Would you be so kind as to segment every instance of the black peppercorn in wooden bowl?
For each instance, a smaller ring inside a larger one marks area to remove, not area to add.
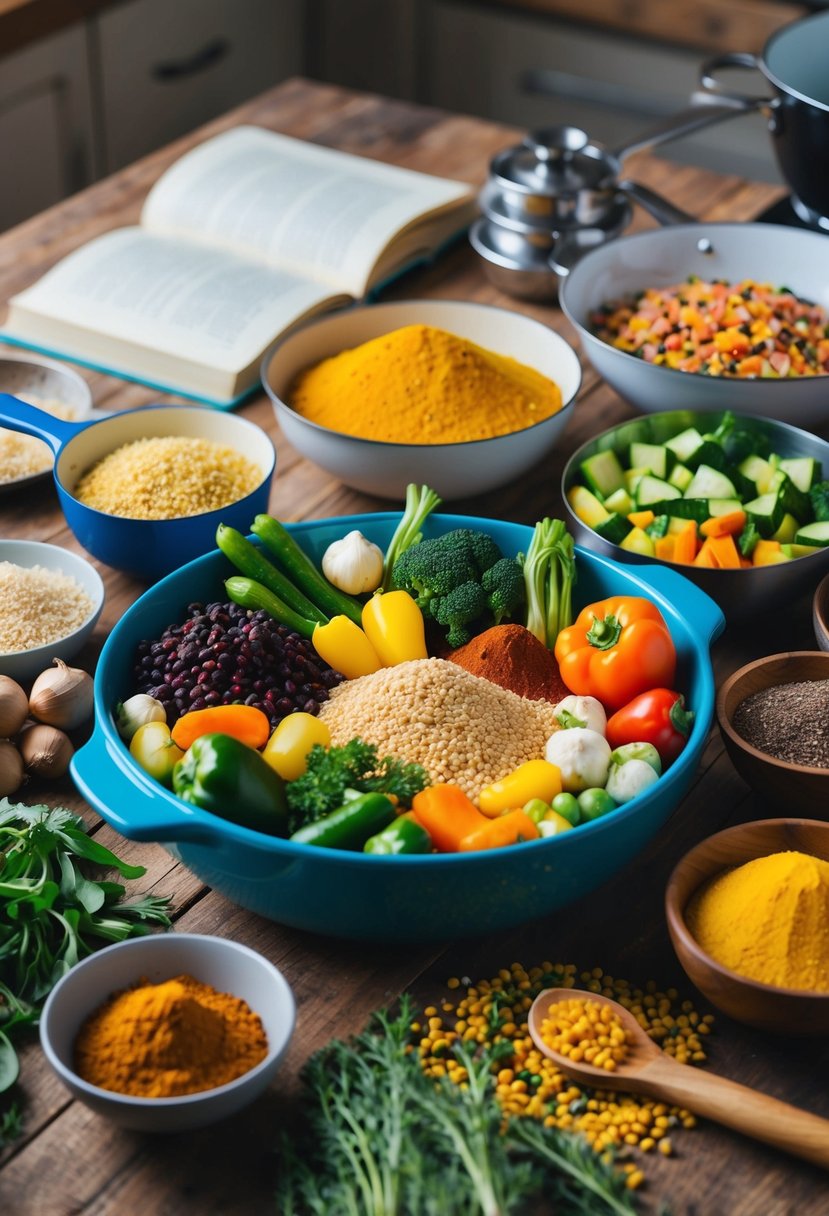
[[[829,820],[829,651],[801,651],[773,654],[743,666],[724,681],[717,693],[716,712],[725,747],[738,773],[765,802],[795,814]]]

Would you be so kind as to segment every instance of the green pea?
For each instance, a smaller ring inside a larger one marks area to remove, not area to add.
[[[552,809],[554,810],[575,827],[582,821],[583,816],[577,798],[571,793],[563,792],[555,796],[552,802]]]
[[[616,803],[605,789],[596,787],[582,791],[578,796],[577,802],[584,820],[591,821],[599,818],[616,808]]]

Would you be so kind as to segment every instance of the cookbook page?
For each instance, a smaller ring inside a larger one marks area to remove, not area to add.
[[[256,127],[238,127],[190,151],[159,180],[146,201],[140,220],[147,230],[221,246],[358,296],[363,295],[375,265],[392,239],[427,214],[440,213],[471,197],[469,186],[310,144]]]

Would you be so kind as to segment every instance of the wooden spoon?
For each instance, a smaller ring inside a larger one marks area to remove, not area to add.
[[[722,1077],[676,1062],[648,1037],[633,1015],[617,1002],[593,993],[574,989],[555,988],[542,991],[532,1004],[528,1018],[529,1031],[537,1048],[554,1062],[564,1074],[597,1089],[642,1093],[684,1108],[825,1168],[829,1168],[829,1121]],[[622,1022],[627,1036],[627,1054],[612,1073],[583,1061],[575,1062],[549,1047],[541,1036],[542,1024],[551,1005],[576,998],[606,1003]]]

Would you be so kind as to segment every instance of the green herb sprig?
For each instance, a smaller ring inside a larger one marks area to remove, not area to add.
[[[377,748],[356,736],[343,745],[325,748],[316,743],[308,754],[306,773],[286,785],[286,795],[291,815],[291,832],[306,823],[315,821],[341,806],[345,800],[347,790],[355,790],[361,793],[377,792],[396,797],[401,804],[409,805],[414,795],[429,784],[429,776],[421,765],[389,757],[379,758]]]
[[[524,1216],[540,1199],[559,1216],[633,1216],[637,1209],[621,1173],[596,1156],[581,1137],[524,1119],[505,1120],[496,1097],[491,1055],[474,1056],[465,1046],[456,1051],[469,1077],[464,1089],[443,1077],[436,1082],[424,1075],[411,1032],[413,1003],[405,996],[395,1017],[384,1011],[377,1012],[364,1032],[350,1041],[334,1041],[311,1057],[303,1073],[305,1125],[298,1133],[285,1134],[280,1145],[277,1210],[284,1216],[412,1216]]]
[[[43,1002],[57,981],[79,960],[105,944],[148,933],[152,924],[169,926],[168,897],[147,896],[124,902],[125,888],[121,883],[89,879],[81,868],[81,862],[114,869],[123,879],[143,877],[146,868],[128,864],[86,834],[82,819],[67,809],[18,804],[0,799],[0,1093],[8,1089],[17,1079],[19,1067],[14,1041],[19,1029],[36,1026]]]

